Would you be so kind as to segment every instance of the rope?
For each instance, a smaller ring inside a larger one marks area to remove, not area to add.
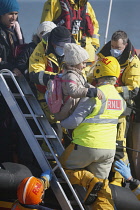
[[[140,154],[140,151],[138,150],[132,149],[132,148],[120,145],[117,143],[116,144],[117,146],[122,147],[128,149],[132,151],[139,152]]]
[[[116,142],[116,146],[120,147],[125,148],[132,151],[139,152],[140,154],[140,151],[138,150],[132,149],[132,148],[120,145],[117,143]],[[71,138],[69,133],[67,129],[67,136],[72,142],[72,138]]]

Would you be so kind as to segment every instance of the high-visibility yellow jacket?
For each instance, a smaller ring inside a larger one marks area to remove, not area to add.
[[[116,138],[117,128],[118,118],[123,112],[125,108],[125,103],[121,96],[118,93],[113,85],[103,85],[99,87],[98,88],[103,92],[104,96],[102,100],[95,98],[96,100],[96,104],[93,110],[78,127],[74,129],[73,134],[73,142],[76,144],[83,146],[92,148],[109,149],[115,149],[116,147]]]
[[[30,57],[29,62],[29,72],[30,74],[33,70],[36,73],[41,71],[45,71],[44,73],[52,75],[52,74],[54,75],[57,74],[53,72],[49,69],[47,69],[48,60],[52,61],[55,65],[59,67],[59,66],[56,56],[52,53],[48,55],[45,54],[45,48],[42,40],[36,47],[34,51]],[[57,70],[60,71],[60,69]]]
[[[95,61],[95,50],[94,46],[98,47],[96,48],[100,47],[99,39],[99,35],[98,33],[99,29],[99,25],[97,20],[96,17],[95,13],[90,3],[85,1],[86,0],[80,0],[79,3],[79,7],[77,2],[76,4],[74,0],[69,0],[70,4],[74,6],[72,7],[76,10],[80,10],[78,9],[86,3],[87,5],[87,11],[86,11],[89,15],[92,21],[92,23],[94,27],[94,32],[93,37],[87,37],[86,35],[86,46],[85,48],[89,54],[90,57],[88,61],[91,62]],[[60,0],[49,0],[45,2],[42,13],[41,22],[46,21],[53,21],[55,22],[61,14],[62,8],[61,10]],[[77,44],[81,45],[82,36],[82,32],[80,29],[78,34],[73,34],[76,42]]]

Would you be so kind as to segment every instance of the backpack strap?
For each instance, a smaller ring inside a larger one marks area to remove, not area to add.
[[[75,84],[77,84],[75,81],[71,80],[60,80],[63,82],[67,82]]]
[[[54,78],[54,80],[57,80],[63,82],[69,82],[74,84],[78,84],[74,81],[72,80],[63,80],[62,78],[58,77],[57,78],[57,74]]]
[[[77,84],[75,81],[71,80],[64,80],[61,78],[57,77],[57,75],[53,78],[56,80],[63,82],[67,82],[75,84]],[[70,97],[71,96],[67,96],[64,102],[65,104],[66,102]]]

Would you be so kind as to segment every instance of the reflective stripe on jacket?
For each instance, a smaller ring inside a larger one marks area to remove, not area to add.
[[[46,85],[44,83],[44,78],[46,73],[46,78],[49,75],[55,75],[60,72],[60,68],[58,64],[56,56],[52,53],[48,54],[50,55],[45,55],[45,50],[43,42],[41,41],[36,47],[31,56],[30,55],[29,64],[29,72],[31,77],[34,72],[36,75],[35,82],[33,77],[32,83],[33,81],[36,84],[37,88],[40,92],[45,93],[46,89]],[[54,71],[54,67],[55,66],[55,74]],[[54,65],[52,67],[52,62]],[[48,78],[49,80],[49,77]]]
[[[98,87],[104,94],[104,98],[100,101],[99,99],[95,98],[96,99],[96,103],[95,107],[90,115],[86,117],[84,121],[73,131],[73,142],[76,144],[83,146],[93,148],[110,149],[114,149],[117,147],[115,146],[117,129],[118,117],[123,113],[125,106],[124,101],[120,95],[119,95],[114,86],[110,85],[104,85],[99,87]]]

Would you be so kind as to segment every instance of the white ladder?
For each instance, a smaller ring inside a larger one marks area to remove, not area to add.
[[[13,115],[32,151],[42,171],[49,169],[52,171],[51,187],[60,205],[63,210],[70,210],[74,209],[72,205],[62,187],[55,173],[56,169],[60,169],[60,171],[65,181],[70,189],[77,204],[81,210],[88,209],[90,207],[82,205],[82,201],[83,192],[78,193],[79,197],[76,195],[79,190],[79,186],[77,191],[73,187],[70,182],[58,159],[64,150],[64,148],[60,140],[55,132],[49,123],[43,111],[40,106],[29,85],[24,76],[19,77],[15,77],[13,73],[6,69],[0,70],[0,91],[3,96]],[[44,140],[48,147],[53,157],[56,162],[56,166],[53,168],[51,167],[47,157],[46,156],[39,143],[39,139]],[[40,131],[40,135],[35,135],[29,124],[27,119],[32,118]],[[21,98],[24,102],[29,110],[29,114],[24,114],[21,109],[17,102],[17,98]],[[19,93],[12,93],[6,79],[9,78],[15,85]]]

